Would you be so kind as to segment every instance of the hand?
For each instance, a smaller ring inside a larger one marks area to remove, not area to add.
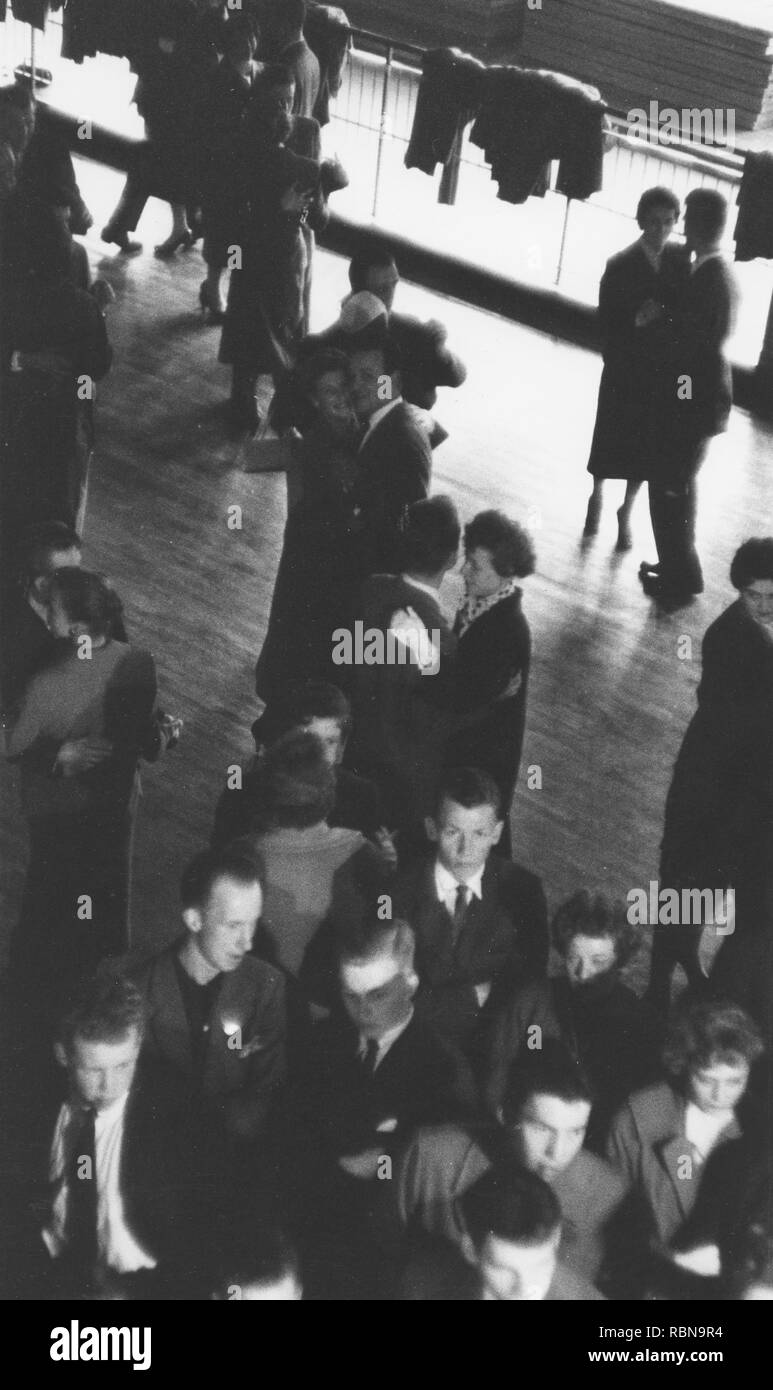
[[[307,211],[311,195],[310,190],[303,190],[296,187],[292,187],[285,190],[280,201],[280,207],[282,211],[289,213],[300,213]]]
[[[109,305],[115,302],[116,298],[115,292],[110,284],[106,280],[100,279],[96,279],[91,287],[91,293],[101,311],[104,312]]]
[[[439,346],[446,341],[447,335],[447,329],[441,322],[433,319],[426,322],[425,327],[428,332]]]
[[[477,999],[478,1007],[482,1009],[486,1002],[490,994],[492,986],[491,980],[473,986]]]
[[[499,700],[510,698],[518,693],[522,685],[522,673],[518,671],[510,680],[505,688],[496,698]]]
[[[351,1176],[364,1180],[374,1179],[377,1175],[379,1162],[384,1155],[377,1148],[371,1148],[354,1155],[344,1155],[338,1159],[339,1166]]]
[[[397,865],[398,856],[392,833],[386,827],[382,826],[375,831],[372,837],[372,841],[379,851],[384,862],[388,867],[393,868]]]
[[[157,724],[162,751],[176,746],[183,728],[183,719],[168,714],[159,712]]]
[[[648,325],[663,317],[663,310],[662,306],[652,299],[648,299],[642,305],[636,314],[634,322],[636,327],[643,327]]]
[[[56,757],[53,768],[53,775],[72,777],[88,772],[98,766],[112,755],[113,745],[104,741],[84,739],[67,741],[61,745]]]

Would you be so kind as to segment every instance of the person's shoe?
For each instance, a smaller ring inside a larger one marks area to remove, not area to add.
[[[633,541],[629,518],[625,513],[623,507],[617,510],[618,524],[618,537],[615,549],[620,552],[626,552],[631,550],[633,546]]]
[[[650,562],[642,561],[639,567],[639,575],[643,576],[648,574],[655,575],[659,574],[660,570],[660,562]]]
[[[193,234],[187,228],[185,231],[171,236],[154,248],[154,255],[160,259],[171,259],[178,249],[189,249],[193,244]]]
[[[692,592],[683,588],[677,589],[664,583],[658,575],[642,575],[641,580],[643,589],[646,595],[656,600],[663,609],[669,612],[675,611],[690,604],[694,596]]]
[[[225,318],[225,308],[221,305],[213,304],[207,281],[205,280],[200,285],[198,297],[201,310],[207,324],[222,324]]]
[[[588,504],[583,532],[584,537],[589,537],[594,536],[598,533],[601,513],[601,502],[596,496],[592,494]]]
[[[143,248],[141,243],[131,239],[125,231],[118,231],[108,224],[101,230],[101,239],[107,243],[117,245],[122,255],[133,256],[140,254]]]

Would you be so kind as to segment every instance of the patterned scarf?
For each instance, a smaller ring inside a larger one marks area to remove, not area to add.
[[[520,592],[517,578],[513,577],[503,583],[501,587],[492,594],[485,597],[474,599],[468,596],[461,605],[457,613],[455,629],[459,636],[463,636],[474,621],[502,601],[514,594]]]

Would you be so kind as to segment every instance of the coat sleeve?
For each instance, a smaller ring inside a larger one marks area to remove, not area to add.
[[[248,1036],[243,1038],[243,1046],[251,1051],[243,1064],[246,1069],[244,1084],[241,1091],[227,1098],[225,1105],[226,1121],[231,1132],[242,1138],[257,1139],[265,1130],[273,1108],[286,1080],[286,1026],[285,987],[283,977],[277,972],[267,997],[261,1000],[259,1012],[250,1025]]]

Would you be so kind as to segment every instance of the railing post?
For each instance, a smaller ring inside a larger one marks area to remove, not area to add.
[[[448,160],[444,167],[440,182],[438,196],[438,204],[454,205],[456,201],[459,179],[463,137],[463,131],[459,130],[455,137],[451,149]]]
[[[567,197],[566,202],[560,246],[555,279],[554,283],[557,287],[560,283],[563,265],[571,203],[571,199]]]
[[[382,96],[375,178],[372,212],[372,217],[376,219],[378,206],[383,146],[386,129],[386,123],[389,89],[393,56],[393,47],[389,43],[387,50],[382,89]]]

